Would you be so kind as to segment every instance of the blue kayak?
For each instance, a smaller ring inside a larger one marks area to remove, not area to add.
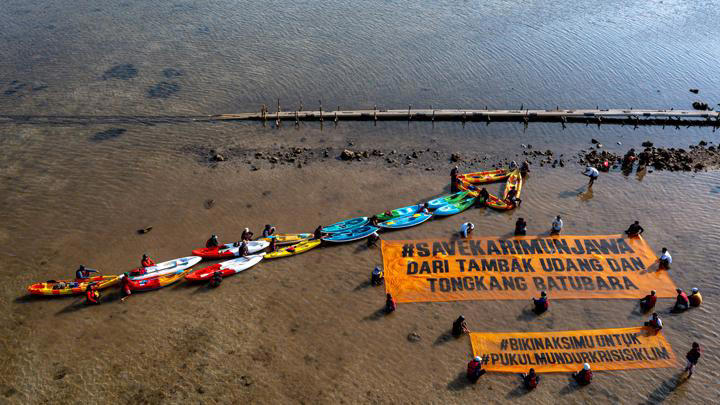
[[[347,242],[362,239],[367,237],[378,230],[380,229],[373,226],[365,225],[346,231],[333,233],[323,238],[324,241],[335,242]]]
[[[369,217],[359,217],[335,223],[322,228],[322,233],[331,233],[347,231],[356,228],[366,225],[369,221]]]
[[[429,210],[434,210],[442,207],[448,204],[458,202],[464,199],[469,193],[466,191],[461,191],[456,193],[431,200],[427,202]]]
[[[476,197],[468,197],[461,201],[447,204],[441,207],[434,211],[434,215],[443,216],[453,215],[461,212],[472,206],[474,204]]]
[[[389,220],[378,224],[379,227],[394,229],[411,227],[422,223],[428,220],[432,217],[432,214],[417,213]]]

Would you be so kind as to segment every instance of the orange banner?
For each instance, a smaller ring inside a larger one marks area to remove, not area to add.
[[[451,240],[381,241],[387,291],[399,302],[415,302],[469,300],[503,300],[526,299],[539,296],[541,291],[546,291],[550,299],[575,299],[608,298],[639,299],[655,289],[659,298],[674,298],[676,286],[665,270],[657,270],[657,258],[643,238],[627,238],[620,235],[564,236],[485,237]]]
[[[662,334],[643,327],[533,333],[470,333],[474,356],[480,356],[483,360],[483,367],[489,371],[526,373],[531,367],[537,372],[575,372],[580,370],[584,363],[589,363],[592,370],[612,370],[673,367],[676,362],[674,352]]]

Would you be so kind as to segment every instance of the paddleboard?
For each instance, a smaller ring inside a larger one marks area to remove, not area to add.
[[[333,233],[323,238],[323,240],[331,242],[347,242],[362,239],[367,237],[371,234],[380,229],[373,226],[366,225],[346,231]]]
[[[223,277],[229,276],[245,270],[255,265],[261,261],[264,255],[262,254],[245,256],[212,265],[201,269],[196,270],[185,276],[186,279],[192,281],[201,281],[210,280],[216,271],[219,271]]]
[[[392,219],[378,224],[379,227],[393,229],[405,228],[414,226],[422,223],[430,219],[433,214],[416,213],[414,214]]]
[[[467,209],[473,205],[475,201],[475,197],[469,197],[457,202],[447,204],[441,207],[434,211],[434,214],[438,216],[444,216],[453,215],[461,212]]]
[[[265,259],[271,259],[290,256],[299,254],[303,253],[320,245],[321,241],[319,240],[307,240],[294,245],[279,249],[274,252],[268,253],[264,255]]]
[[[461,191],[456,193],[431,200],[427,202],[429,210],[434,210],[451,203],[460,201],[468,195],[468,191]]]
[[[266,237],[259,239],[270,243],[272,239],[276,239],[276,245],[282,245],[295,244],[309,239],[313,237],[313,233],[299,233],[297,234],[277,234]]]
[[[325,233],[343,232],[366,225],[369,221],[368,217],[359,217],[335,223],[322,228],[322,232]]]
[[[234,246],[234,243],[229,243],[218,247],[196,249],[192,251],[193,255],[206,259],[217,259],[238,257],[239,253],[239,246]],[[265,240],[258,240],[246,242],[250,254],[256,253],[263,250],[269,246],[269,242]]]
[[[187,269],[188,269],[202,260],[202,258],[197,256],[190,256],[159,263],[154,266],[149,266],[149,267],[133,269],[130,273],[129,280],[134,281],[139,281],[165,275],[169,275],[181,273]]]
[[[109,275],[105,276],[96,276],[85,279],[81,281],[73,280],[55,280],[33,284],[27,287],[27,291],[33,295],[72,295],[85,293],[88,285],[92,282],[96,283],[98,289],[102,289],[118,283],[121,278],[117,275]],[[64,283],[64,288],[59,287]]]
[[[387,221],[392,219],[406,216],[420,212],[423,207],[422,203],[410,206],[404,207],[392,210],[376,215],[377,221]]]

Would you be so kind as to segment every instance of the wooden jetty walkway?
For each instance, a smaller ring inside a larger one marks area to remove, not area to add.
[[[427,121],[483,122],[487,124],[493,122],[517,122],[527,124],[535,122],[561,123],[563,127],[570,123],[626,125],[686,126],[720,127],[720,111],[633,109],[562,109],[558,108],[550,110],[538,109],[412,109],[394,109],[336,110],[324,111],[321,106],[316,110],[283,111],[279,108],[271,113],[264,105],[259,112],[194,116],[130,115],[0,115],[0,124],[62,125],[131,124],[149,125],[164,124],[186,124],[196,122],[239,121],[273,121],[278,125],[288,120],[297,124],[304,121],[334,122],[345,121]]]
[[[483,122],[521,122],[527,124],[531,122],[558,122],[563,124],[570,123],[637,125],[703,126],[720,127],[720,112],[687,110],[619,109],[556,109],[551,110],[533,109],[414,109],[389,109],[341,110],[323,111],[322,108],[315,110],[280,111],[269,112],[264,106],[259,113],[222,114],[211,116],[210,120],[265,121],[293,121],[297,123],[305,121],[430,121]]]

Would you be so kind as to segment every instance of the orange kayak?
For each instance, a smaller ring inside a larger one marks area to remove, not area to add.
[[[97,283],[98,289],[106,288],[119,282],[119,276],[115,275],[108,275],[106,276],[95,276],[80,280],[69,280],[51,281],[32,284],[27,289],[30,294],[35,295],[75,295],[85,293],[89,283],[93,282]]]
[[[507,169],[495,169],[497,170],[492,170],[469,173],[458,175],[458,178],[463,182],[473,184],[479,184],[490,183],[505,180],[510,174]]]
[[[511,204],[505,201],[501,200],[497,197],[491,194],[490,195],[489,197],[486,201],[486,206],[497,210],[509,210],[514,208],[515,207]]]
[[[507,179],[503,195],[503,200],[506,200],[508,198],[508,194],[511,189],[516,189],[517,191],[516,197],[520,197],[522,186],[522,176],[519,169],[514,169],[509,175]]]

